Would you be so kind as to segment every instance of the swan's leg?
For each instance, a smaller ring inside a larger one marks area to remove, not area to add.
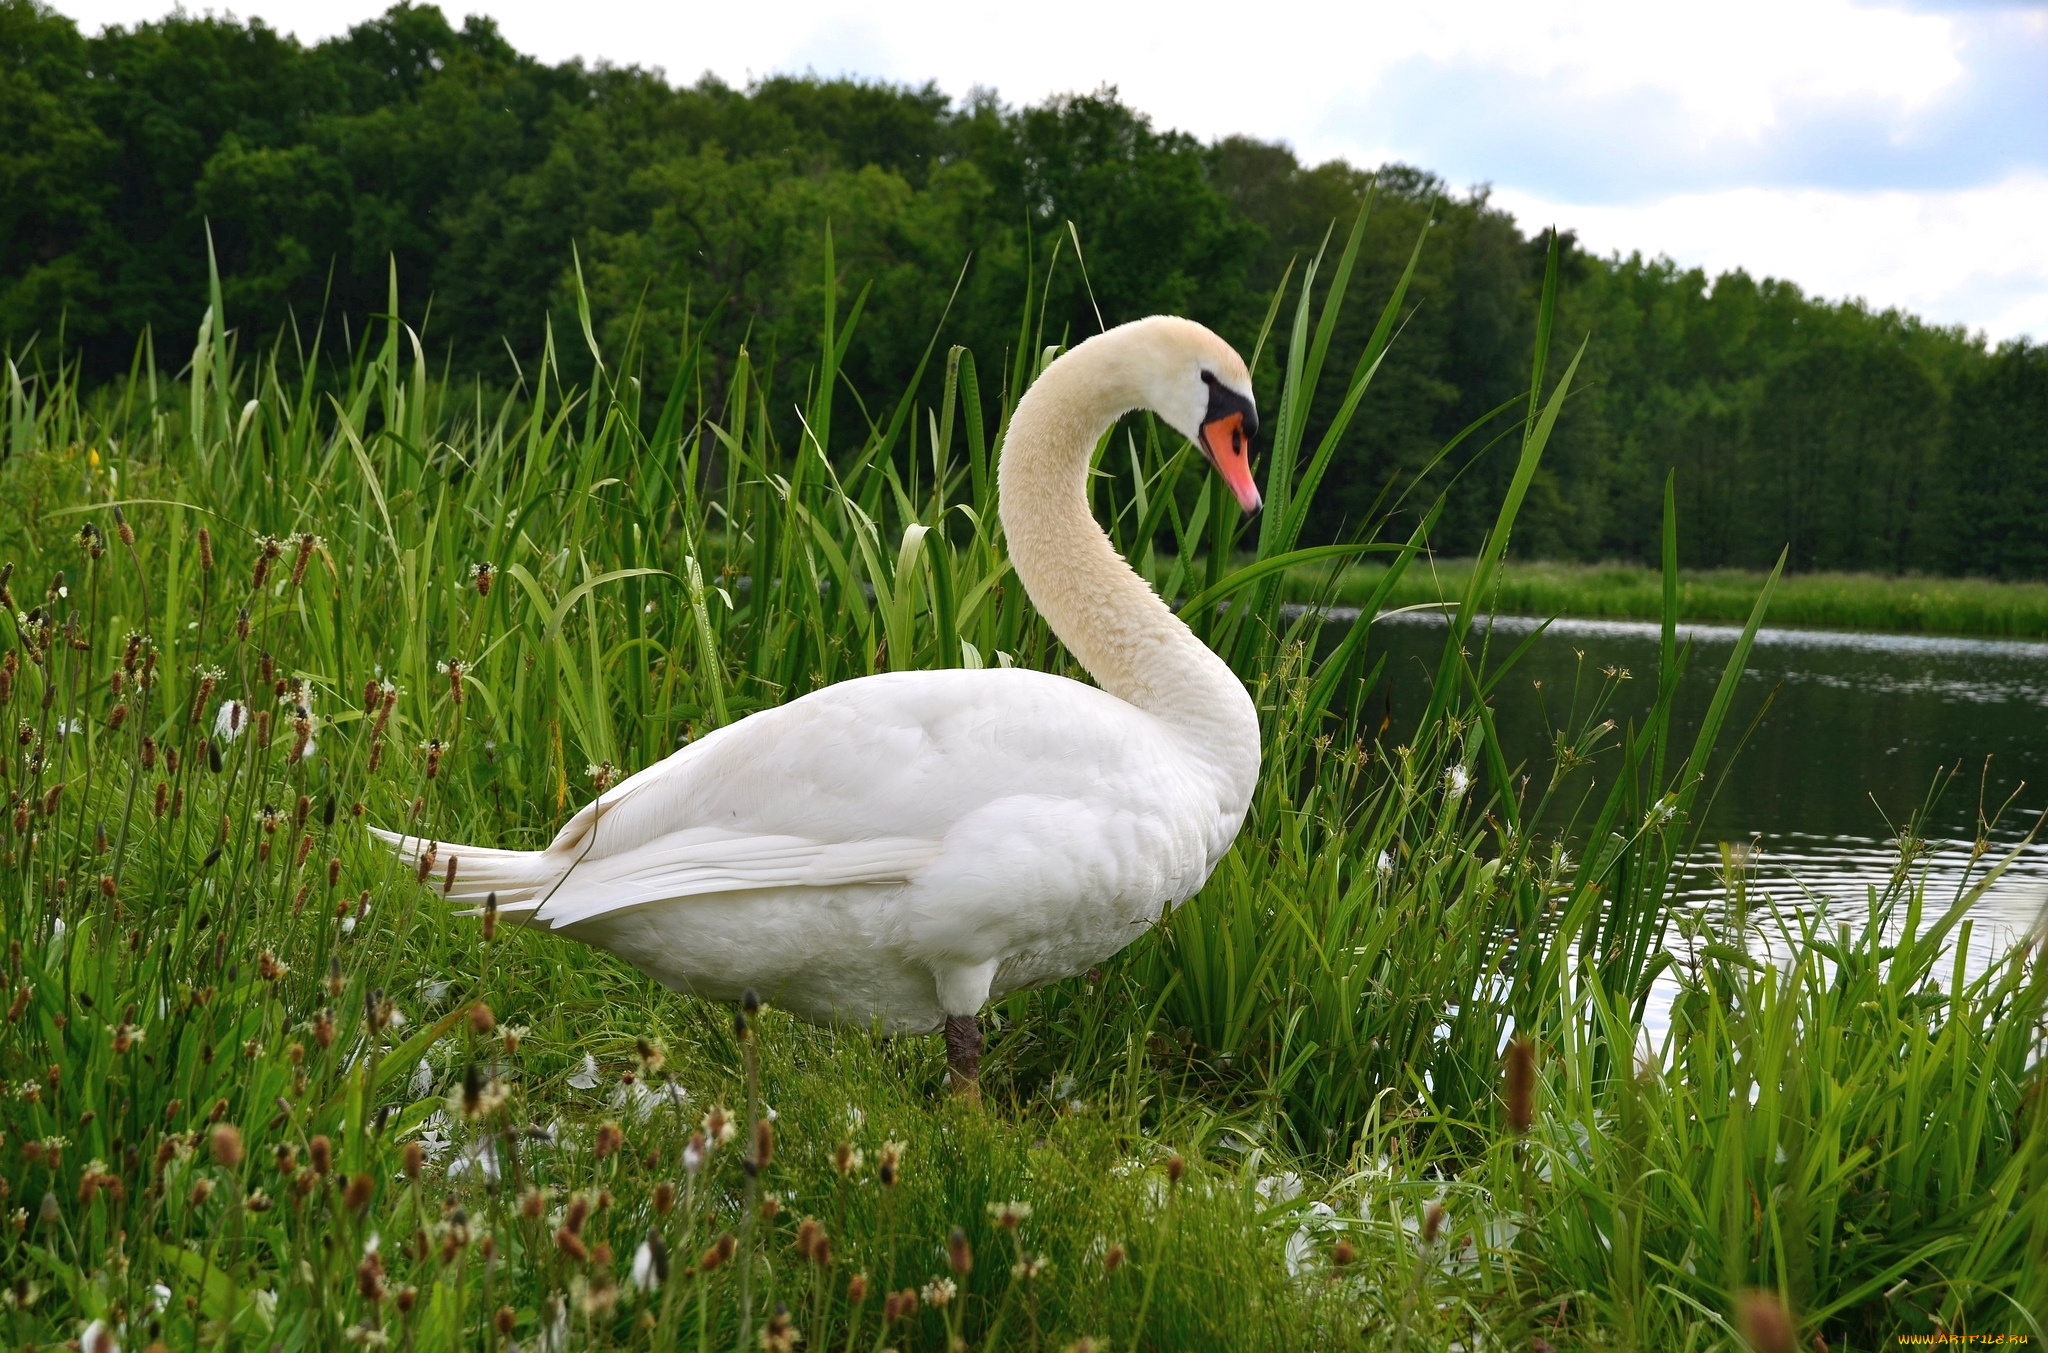
[[[954,1015],[947,1017],[944,1029],[953,1092],[974,1102],[980,1100],[979,1071],[983,1039],[975,1015]]]
[[[979,1076],[982,1042],[977,1013],[989,997],[998,962],[991,960],[970,966],[935,965],[934,973],[940,1005],[947,1013],[944,1028],[953,1092],[976,1103],[980,1097]]]

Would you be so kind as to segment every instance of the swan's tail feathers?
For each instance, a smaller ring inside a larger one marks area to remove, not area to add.
[[[423,856],[433,855],[428,882],[451,902],[470,904],[473,913],[495,892],[499,910],[518,917],[537,908],[561,877],[560,861],[545,851],[519,851],[442,842],[372,827],[371,834],[388,846],[403,863],[416,870]],[[451,858],[456,864],[453,888],[443,885]]]

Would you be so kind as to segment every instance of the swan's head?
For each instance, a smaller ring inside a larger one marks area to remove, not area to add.
[[[1140,338],[1139,381],[1145,404],[1203,451],[1247,514],[1257,512],[1262,500],[1251,473],[1250,452],[1259,426],[1248,368],[1233,348],[1209,329],[1193,321],[1172,317],[1154,317],[1125,326]]]

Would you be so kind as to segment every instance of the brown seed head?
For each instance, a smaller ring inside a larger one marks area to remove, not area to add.
[[[356,1271],[358,1292],[363,1298],[375,1304],[380,1304],[386,1297],[386,1285],[380,1256],[374,1251],[365,1255]]]
[[[565,1212],[564,1228],[572,1234],[579,1234],[587,1219],[590,1211],[590,1203],[587,1197],[580,1194],[571,1199]]]
[[[1508,1125],[1516,1135],[1527,1134],[1533,1120],[1535,1077],[1535,1053],[1533,1041],[1526,1036],[1519,1036],[1511,1040],[1507,1051],[1505,1085]]]
[[[1752,1288],[1740,1295],[1736,1304],[1736,1322],[1745,1340],[1754,1353],[1796,1353],[1797,1348],[1794,1322],[1777,1293]]]
[[[868,1293],[869,1282],[866,1273],[856,1273],[849,1278],[847,1289],[847,1300],[849,1305],[857,1306],[863,1303]]]
[[[673,1209],[677,1194],[676,1186],[672,1182],[665,1180],[657,1183],[653,1197],[653,1204],[658,1214],[666,1215]]]
[[[496,1026],[496,1021],[493,1013],[487,1004],[478,1000],[471,1007],[469,1014],[469,1024],[472,1032],[479,1036],[488,1035]]]
[[[1185,1175],[1186,1163],[1183,1157],[1177,1153],[1169,1157],[1166,1167],[1167,1176],[1169,1183],[1177,1185]]]
[[[809,1259],[818,1241],[826,1236],[825,1230],[821,1223],[813,1216],[806,1216],[799,1223],[795,1240],[795,1247],[799,1256]]]
[[[546,1194],[538,1187],[529,1187],[521,1196],[520,1209],[523,1216],[528,1219],[537,1219],[544,1214],[546,1207]]]
[[[494,1319],[494,1326],[499,1335],[508,1337],[514,1332],[516,1325],[516,1313],[511,1306],[501,1306],[496,1313]]]
[[[1338,1267],[1347,1267],[1356,1261],[1357,1254],[1356,1249],[1348,1239],[1340,1238],[1333,1247],[1331,1254],[1332,1263]]]
[[[967,1236],[963,1229],[956,1226],[951,1231],[948,1246],[948,1259],[949,1267],[956,1276],[966,1276],[973,1268],[973,1255]]]
[[[756,1171],[766,1169],[773,1157],[773,1130],[771,1124],[765,1117],[757,1120],[754,1126],[752,1165]]]
[[[597,1159],[601,1161],[620,1149],[624,1142],[624,1133],[616,1122],[605,1122],[598,1127],[594,1144],[594,1153]]]
[[[1123,1266],[1128,1256],[1124,1246],[1120,1243],[1112,1243],[1107,1248],[1104,1258],[1104,1265],[1106,1272],[1113,1273]]]
[[[324,1177],[332,1172],[332,1143],[326,1135],[316,1135],[309,1141],[309,1164],[316,1174]]]
[[[1441,1233],[1446,1217],[1445,1209],[1440,1202],[1433,1200],[1424,1209],[1421,1235],[1422,1243],[1426,1246],[1435,1244]]]
[[[737,1240],[729,1230],[721,1233],[714,1242],[700,1257],[699,1268],[706,1272],[714,1271],[730,1259],[736,1250]]]
[[[425,1162],[425,1149],[419,1141],[415,1140],[406,1144],[403,1155],[403,1171],[407,1178],[415,1181],[419,1178]]]
[[[238,1128],[233,1124],[222,1122],[214,1126],[209,1136],[209,1147],[214,1160],[224,1168],[232,1170],[240,1165],[244,1157],[244,1146],[242,1136]]]
[[[400,1287],[395,1295],[395,1303],[402,1316],[409,1316],[416,1304],[418,1293],[416,1287],[408,1285]]]
[[[369,1206],[374,1189],[374,1179],[367,1173],[358,1173],[350,1179],[344,1193],[344,1205],[350,1211],[361,1212]]]

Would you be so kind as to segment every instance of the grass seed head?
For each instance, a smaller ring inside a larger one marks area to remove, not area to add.
[[[973,1262],[972,1249],[964,1229],[954,1226],[950,1234],[947,1253],[949,1269],[957,1276],[964,1277],[972,1270]]]
[[[209,1135],[209,1149],[215,1161],[224,1168],[232,1170],[238,1168],[244,1158],[244,1145],[241,1133],[233,1123],[220,1122],[213,1127]]]
[[[323,1177],[331,1174],[333,1162],[331,1141],[326,1135],[315,1135],[308,1144],[309,1164],[315,1174]]]
[[[1107,1247],[1104,1257],[1104,1267],[1106,1272],[1113,1274],[1123,1266],[1127,1258],[1127,1253],[1124,1246],[1120,1243],[1112,1243]]]
[[[1516,1135],[1527,1134],[1532,1123],[1535,1081],[1535,1055],[1533,1041],[1525,1035],[1512,1039],[1507,1050],[1505,1085],[1508,1124]]]
[[[857,1307],[862,1304],[868,1294],[869,1280],[864,1272],[852,1274],[847,1283],[847,1301],[849,1305]]]
[[[496,1021],[493,1013],[487,1004],[479,1000],[471,1005],[468,1021],[472,1032],[479,1036],[487,1035],[495,1029]]]
[[[730,1231],[723,1231],[701,1256],[698,1267],[705,1272],[715,1271],[732,1257],[737,1247],[737,1240]]]
[[[1753,1289],[1741,1294],[1736,1303],[1737,1325],[1753,1353],[1798,1353],[1794,1323],[1782,1300],[1775,1292]]]
[[[1433,1246],[1440,1236],[1446,1217],[1446,1212],[1441,1202],[1432,1199],[1425,1208],[1422,1222],[1421,1239],[1424,1246]]]

